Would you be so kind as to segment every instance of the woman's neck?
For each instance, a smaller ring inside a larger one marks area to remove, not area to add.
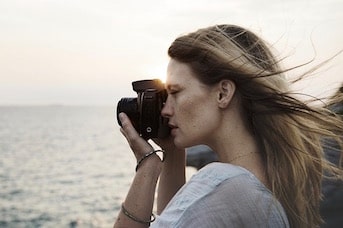
[[[243,167],[251,172],[268,188],[269,184],[266,177],[265,168],[260,149],[259,148],[256,137],[244,126],[246,126],[241,118],[232,119],[232,116],[228,116],[230,117],[230,121],[226,120],[226,122],[221,124],[221,125],[213,138],[212,144],[211,142],[209,146],[217,153],[220,162],[227,163]]]

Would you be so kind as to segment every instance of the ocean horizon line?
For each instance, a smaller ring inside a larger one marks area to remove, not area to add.
[[[1,104],[0,102],[0,107],[115,107],[116,105],[116,103],[110,104],[62,104],[56,103],[55,105],[54,103],[50,104]]]

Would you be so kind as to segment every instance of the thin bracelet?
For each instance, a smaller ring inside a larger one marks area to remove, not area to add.
[[[153,220],[154,222],[156,218],[154,214],[152,212],[151,218],[152,216],[152,219],[148,221],[145,221],[138,218],[134,216],[130,213],[128,212],[124,206],[124,204],[122,204],[121,207],[123,213],[128,217],[136,222],[147,225],[149,226],[151,222],[152,224]]]
[[[165,151],[163,150],[157,149],[159,150],[155,150],[150,152],[146,154],[137,162],[136,169],[135,169],[137,173],[137,171],[142,162],[147,158],[152,155],[157,153],[158,152],[162,152],[163,154],[163,156],[161,160],[163,162],[165,159]]]

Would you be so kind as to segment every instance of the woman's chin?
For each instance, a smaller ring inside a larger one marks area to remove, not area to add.
[[[180,139],[177,137],[174,138],[174,143],[177,148],[182,149],[186,148],[186,145],[184,140]]]
[[[185,140],[185,138],[181,138],[175,137],[174,139],[174,143],[176,147],[180,149],[183,149],[197,145],[195,144]]]

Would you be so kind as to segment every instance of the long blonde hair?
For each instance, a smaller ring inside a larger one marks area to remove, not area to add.
[[[313,107],[294,97],[290,91],[288,83],[283,74],[287,71],[281,69],[278,61],[273,55],[264,41],[251,32],[238,26],[228,25],[219,25],[199,30],[177,38],[171,45],[168,51],[170,57],[188,64],[202,82],[208,85],[213,85],[224,79],[235,81],[238,96],[251,131],[257,139],[265,166],[265,172],[274,195],[283,206],[292,227],[314,227],[319,225],[321,221],[319,211],[321,181],[325,170],[337,177],[342,178],[342,169],[333,166],[326,161],[323,155],[323,141],[327,138],[334,139],[341,145],[341,138],[343,131],[343,122],[327,109],[323,108]],[[340,153],[342,153],[342,146],[340,146]]]

